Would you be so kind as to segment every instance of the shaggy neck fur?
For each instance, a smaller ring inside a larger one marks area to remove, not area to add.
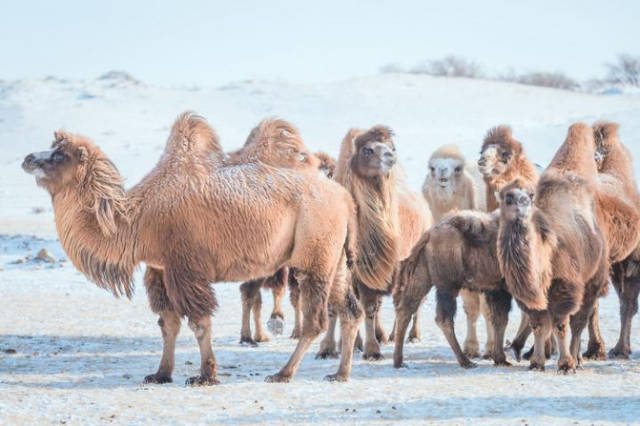
[[[552,272],[552,259],[553,251],[556,245],[556,237],[542,213],[536,210],[531,219],[527,220],[516,219],[508,220],[501,215],[498,240],[498,259],[509,292],[521,303],[531,310],[543,310],[547,308],[547,292],[551,284]]]
[[[98,152],[93,152],[84,169],[78,184],[52,196],[56,227],[63,247],[73,264],[77,268],[100,287],[110,290],[116,296],[125,295],[130,298],[133,293],[132,275],[135,269],[134,250],[136,240],[129,224],[128,204],[120,175],[111,162]]]
[[[387,292],[391,285],[393,271],[398,259],[398,206],[395,189],[395,178],[393,172],[386,177],[378,177],[371,179],[364,179],[353,172],[353,167],[349,167],[344,176],[349,184],[348,188],[354,199],[357,210],[358,232],[358,246],[356,272],[361,280],[370,288]]]

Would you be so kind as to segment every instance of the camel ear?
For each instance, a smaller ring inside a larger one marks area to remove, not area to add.
[[[108,237],[115,233],[117,231],[117,227],[116,222],[113,205],[113,201],[105,198],[101,198],[96,201],[94,207],[96,218],[99,226],[103,234]]]
[[[88,159],[88,153],[86,148],[84,147],[79,147],[78,150],[78,158],[81,163],[86,163]]]

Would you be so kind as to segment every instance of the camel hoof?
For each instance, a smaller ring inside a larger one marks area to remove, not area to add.
[[[296,328],[295,330],[295,327],[290,336],[290,339],[299,339],[301,337],[301,333]]]
[[[346,382],[348,381],[348,377],[341,374],[332,374],[325,376],[324,380],[326,381],[333,382]]]
[[[540,363],[535,361],[531,361],[530,363],[529,370],[531,370],[543,372],[545,371],[545,365],[544,363]]]
[[[257,347],[258,345],[256,341],[250,337],[245,337],[241,336],[240,343],[241,345],[245,345],[253,347]]]
[[[281,335],[283,334],[284,326],[284,319],[279,317],[280,316],[273,316],[267,321],[267,326],[270,332],[274,335]]]
[[[576,364],[574,360],[570,358],[562,360],[558,360],[558,371],[557,369],[558,374],[562,373],[564,374],[568,374],[569,372],[576,373]]]
[[[494,357],[492,353],[490,352],[485,352],[483,356],[482,355],[482,359],[488,360],[489,359],[493,359]]]
[[[384,356],[379,352],[365,352],[363,355],[363,359],[370,361],[379,361],[384,359]]]
[[[265,379],[265,382],[270,383],[289,383],[291,378],[290,376],[285,376],[279,373],[276,374],[267,376]]]
[[[269,341],[269,338],[267,336],[263,335],[257,335],[255,336],[254,337],[254,344],[260,343],[267,342]]]
[[[201,375],[197,375],[199,376],[194,376],[189,378],[185,381],[185,385],[194,387],[199,386],[208,386],[217,385],[221,383],[214,377],[205,377]]]
[[[525,360],[530,360],[532,355],[533,355],[534,347],[532,346],[530,350],[523,354],[522,358]]]
[[[463,352],[465,356],[466,356],[469,358],[480,358],[480,353],[478,349],[474,349],[466,348]]]
[[[494,366],[499,367],[510,367],[513,365],[505,359],[497,361],[495,359],[494,362]]]
[[[411,344],[419,343],[421,341],[420,337],[415,336],[411,336],[407,339],[407,343],[413,343]]]
[[[171,376],[166,375],[157,373],[149,375],[148,375],[144,378],[143,383],[146,384],[159,384],[172,383],[172,379]]]
[[[514,359],[515,357],[516,362],[520,362],[521,358],[521,349],[523,348],[518,348],[509,344],[505,346],[505,351],[510,351],[513,355]]]
[[[477,367],[478,365],[478,364],[467,359],[467,360],[460,363],[461,367],[465,369],[472,369]]]
[[[387,335],[383,333],[380,334],[376,336],[378,343],[382,345],[386,345],[389,344],[390,341]]]
[[[394,361],[394,368],[398,369],[402,368],[404,369],[408,368],[408,365],[406,363],[402,362],[396,363]]]
[[[320,351],[315,355],[315,359],[337,359],[340,355],[334,350],[329,349],[325,349]]]
[[[583,358],[590,360],[603,360],[607,359],[607,355],[605,350],[603,346],[599,347],[588,348],[583,354],[582,353]]]
[[[610,359],[624,359],[628,360],[632,351],[628,350],[614,348],[610,350],[608,355]]]

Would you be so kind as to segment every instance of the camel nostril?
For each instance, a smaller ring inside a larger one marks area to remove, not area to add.
[[[24,162],[26,164],[30,164],[35,160],[35,156],[32,154],[30,154],[25,157]]]

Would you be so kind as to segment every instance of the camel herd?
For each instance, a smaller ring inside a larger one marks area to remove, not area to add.
[[[432,287],[436,288],[436,320],[462,368],[474,367],[470,358],[481,357],[475,322],[482,314],[488,327],[484,356],[499,365],[509,365],[505,353],[505,331],[513,298],[523,314],[518,332],[509,346],[518,361],[528,336],[533,332],[535,345],[524,355],[532,369],[544,370],[545,360],[557,351],[559,371],[574,371],[583,358],[602,359],[606,356],[598,325],[598,298],[606,294],[610,280],[620,298],[621,328],[619,343],[608,353],[612,357],[629,357],[631,320],[637,311],[640,288],[640,196],[636,186],[631,155],[619,139],[616,123],[573,124],[550,164],[541,174],[507,126],[491,128],[484,139],[477,164],[468,162],[455,145],[441,146],[430,157],[421,196],[407,188],[392,131],[384,125],[347,131],[337,161],[325,153],[310,153],[297,129],[285,120],[265,119],[252,130],[241,150],[225,153],[214,130],[203,117],[187,112],[177,118],[158,164],[136,185],[126,191],[117,168],[89,138],[63,131],[55,132],[51,149],[27,155],[22,165],[51,195],[60,242],[74,266],[99,286],[130,298],[136,266],[145,263],[144,282],[152,311],[158,314],[163,338],[163,353],[157,372],[146,377],[145,383],[171,383],[176,340],[184,317],[197,339],[201,356],[200,373],[186,381],[191,385],[217,384],[217,365],[211,343],[211,317],[218,304],[211,283],[241,280],[242,310],[241,342],[253,344],[267,340],[261,321],[261,288],[271,289],[275,305],[267,326],[275,333],[283,332],[282,301],[288,286],[295,317],[292,338],[299,340],[293,354],[279,372],[266,378],[270,382],[289,382],[314,339],[324,331],[317,358],[340,357],[338,370],[326,379],[345,382],[350,375],[353,353],[358,348],[369,361],[383,358],[379,346],[394,341],[394,367],[402,367],[404,338],[411,322],[408,341],[420,340],[419,309]],[[461,348],[454,331],[457,294],[462,295],[468,334]],[[379,314],[384,295],[392,295],[396,316],[391,332],[387,335]],[[580,351],[580,336],[587,327],[590,341],[584,353]],[[364,340],[358,330],[364,319]],[[339,320],[339,343],[334,332]]]

